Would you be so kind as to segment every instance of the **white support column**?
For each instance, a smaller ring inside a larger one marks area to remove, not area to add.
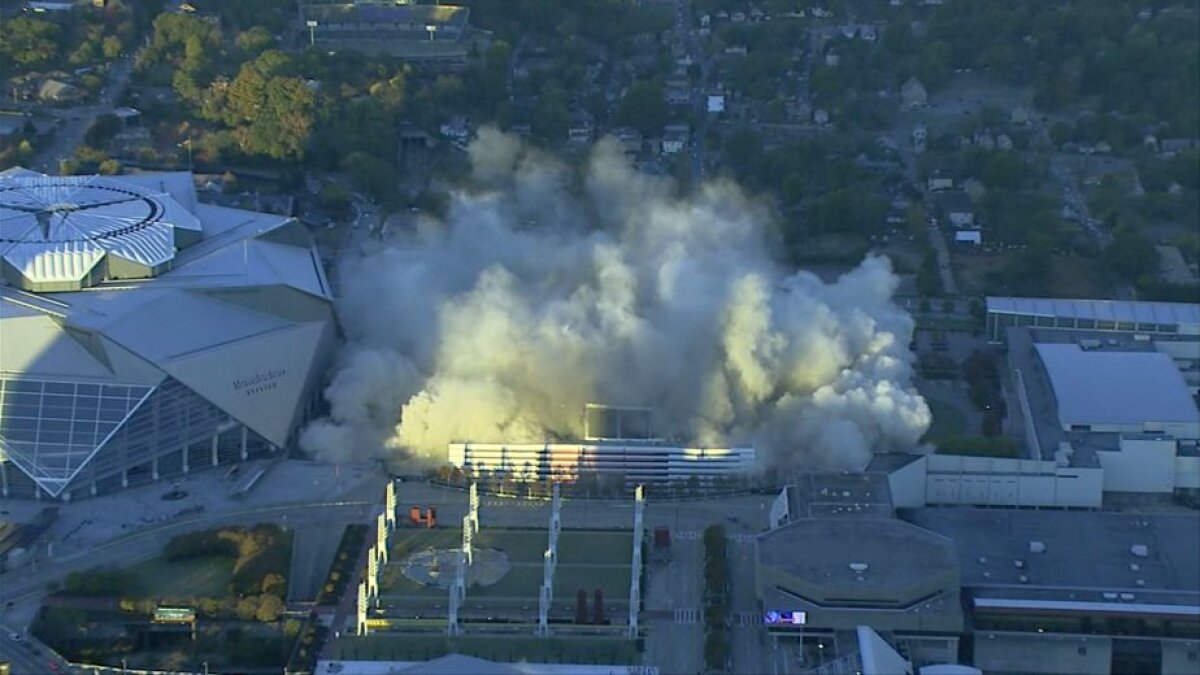
[[[189,473],[190,468],[189,464],[190,446],[185,444],[182,449],[182,471],[185,475]]]
[[[356,607],[356,634],[360,636],[368,635],[368,631],[366,623],[366,617],[368,604],[367,593],[367,586],[365,580],[360,582],[358,589]]]
[[[539,606],[538,635],[549,635],[548,616],[553,598],[553,579],[556,567],[557,557],[557,543],[561,528],[561,509],[560,486],[556,482],[552,487],[552,507],[548,532],[548,546],[544,553],[543,580],[539,595]]]
[[[248,459],[248,429],[245,425],[241,425],[241,445],[240,449],[241,453],[241,458],[243,461]]]
[[[379,559],[374,545],[368,550],[366,579],[368,600],[378,602]]]
[[[465,578],[466,562],[464,554],[460,551],[458,555],[456,574],[454,583],[449,586],[448,622],[447,631],[450,636],[458,635],[460,631],[458,613],[462,602],[465,598]]]
[[[473,566],[473,535],[474,531],[470,514],[463,516],[462,527],[462,538],[461,549],[464,554],[468,566]]]
[[[629,598],[629,607],[628,630],[629,637],[636,638],[638,634],[638,619],[640,604],[640,581],[642,566],[643,515],[645,506],[644,493],[644,485],[637,485],[635,492],[635,500],[632,551],[631,578]]]
[[[159,478],[159,459],[156,455],[152,460],[152,480],[157,481]]]
[[[550,527],[550,531],[553,543],[552,548],[556,549],[557,538],[561,530],[561,516],[560,511],[561,507],[560,490],[560,485],[556,482],[552,487],[552,507]]]
[[[548,622],[548,614],[550,610],[553,596],[553,578],[555,563],[552,549],[547,549],[544,553],[544,568],[543,581],[539,593],[539,610],[537,634],[544,636],[549,635]]]
[[[8,499],[9,493],[9,487],[7,471],[7,461],[3,462],[0,462],[0,496]],[[95,494],[94,489],[94,481],[93,484],[93,495]]]
[[[381,513],[377,517],[377,521],[376,542],[374,548],[379,562],[386,564],[388,560],[387,544],[388,540],[388,527],[386,515]]]
[[[475,535],[479,532],[479,518],[478,514],[479,510],[480,502],[477,483],[472,482],[469,491],[469,509],[468,513],[470,518],[471,527]]]
[[[390,528],[395,528],[396,524],[397,496],[395,486],[395,481],[389,480],[386,486],[385,497],[385,512],[387,523]]]
[[[214,433],[211,442],[211,450],[212,466],[216,467],[219,463],[219,433]]]

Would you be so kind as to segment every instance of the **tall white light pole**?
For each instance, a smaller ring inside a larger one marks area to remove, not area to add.
[[[389,480],[386,486],[385,497],[385,513],[387,524],[390,528],[394,529],[396,525],[397,499],[397,495],[395,485],[395,481]]]
[[[644,485],[637,485],[635,492],[635,501],[632,552],[631,577],[629,600],[629,608],[628,629],[630,638],[636,638],[638,633],[638,617],[640,606],[640,581],[642,561],[643,515],[645,503],[644,496]]]
[[[315,28],[318,26],[318,22],[314,20],[307,20],[306,23],[310,33],[310,47],[315,45]]]

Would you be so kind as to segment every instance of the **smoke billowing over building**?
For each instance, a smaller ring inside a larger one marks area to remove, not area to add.
[[[634,173],[612,141],[600,142],[580,169],[569,168],[499,132],[484,128],[470,147],[470,187],[453,193],[444,218],[423,220],[413,231],[398,234],[388,246],[346,266],[339,313],[349,339],[326,394],[332,415],[305,430],[301,446],[322,457],[343,457],[357,449],[441,465],[450,443],[538,443],[585,438],[583,407],[590,402],[651,409],[656,437],[687,447],[756,447],[758,457],[774,464],[861,468],[876,450],[912,449],[929,424],[929,409],[911,385],[911,318],[891,301],[898,281],[886,259],[871,257],[830,284],[807,272],[791,273],[780,265],[766,210],[729,182],[713,182],[682,198],[668,181]]]

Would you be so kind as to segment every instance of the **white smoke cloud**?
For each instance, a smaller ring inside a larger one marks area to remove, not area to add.
[[[342,458],[349,448],[382,449],[430,463],[443,463],[448,441],[529,442],[582,436],[582,407],[589,402],[651,407],[657,435],[707,445],[754,444],[766,461],[785,466],[860,468],[874,451],[913,448],[930,423],[929,407],[910,385],[912,319],[890,300],[898,282],[885,258],[872,257],[830,284],[807,272],[787,273],[772,257],[767,216],[732,183],[709,183],[690,196],[677,197],[670,182],[634,173],[612,141],[599,142],[583,170],[571,170],[495,130],[483,129],[470,148],[472,186],[453,195],[446,218],[396,236],[388,247],[345,266],[339,312],[349,339],[327,394],[332,414],[305,430],[301,446],[320,457]]]

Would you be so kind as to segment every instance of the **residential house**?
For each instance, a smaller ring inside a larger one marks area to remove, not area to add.
[[[439,127],[439,131],[442,136],[452,141],[463,143],[469,140],[471,132],[470,126],[465,118],[460,116],[456,116],[448,120]]]
[[[958,191],[947,194],[939,200],[940,208],[945,221],[950,223],[956,229],[977,229],[975,215],[969,198],[965,192]]]
[[[954,240],[956,244],[962,244],[970,246],[978,246],[982,244],[982,233],[978,230],[965,230],[955,232]]]
[[[65,12],[69,11],[79,4],[74,0],[31,0],[25,4],[29,11],[36,13],[42,13]]]
[[[568,143],[575,145],[586,145],[592,142],[593,127],[592,122],[589,115],[581,111],[576,111],[571,117],[568,129]]]
[[[952,177],[946,176],[938,172],[936,172],[927,179],[927,190],[931,192],[936,192],[950,190],[954,188],[954,181]]]
[[[1173,157],[1179,153],[1200,148],[1200,140],[1188,138],[1166,138],[1159,141],[1159,154],[1165,158],[1169,158]]]
[[[643,137],[637,130],[629,127],[622,127],[612,131],[611,135],[615,138],[625,154],[632,155],[636,155],[641,152],[643,144]]]
[[[914,108],[925,107],[928,103],[928,96],[926,88],[923,85],[916,77],[911,77],[901,86],[901,96],[902,104],[907,108]]]
[[[747,46],[740,44],[736,44],[725,47],[724,52],[726,55],[737,56],[744,56],[748,53]]]
[[[915,154],[920,154],[924,152],[926,148],[927,138],[927,128],[925,124],[919,122],[913,126],[912,135],[912,140]]]
[[[664,99],[670,105],[686,105],[690,103],[691,99],[691,94],[690,90],[685,83],[681,84],[674,82],[668,82],[664,89]]]
[[[38,99],[45,102],[57,104],[66,104],[79,102],[88,96],[88,92],[82,88],[72,84],[55,79],[46,79],[38,89]]]
[[[830,114],[824,109],[816,109],[813,114],[813,122],[822,126],[829,124],[830,120]]]
[[[725,96],[722,94],[709,94],[707,97],[707,103],[706,108],[708,113],[720,113],[725,111]]]
[[[661,143],[661,149],[664,154],[676,154],[683,151],[686,148],[690,131],[688,125],[684,124],[672,124],[665,127],[664,134]]]
[[[995,142],[997,150],[1013,150],[1013,142],[1010,136],[1005,133],[1001,133],[996,136]]]
[[[840,59],[839,55],[833,52],[825,53],[824,61],[826,66],[831,67],[835,67],[839,65]]]

